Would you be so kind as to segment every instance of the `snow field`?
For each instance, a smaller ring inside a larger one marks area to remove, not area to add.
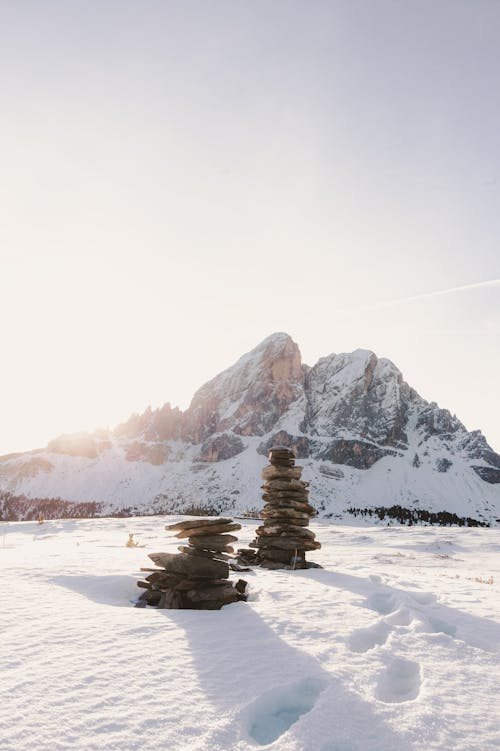
[[[500,750],[500,722],[498,715],[500,620],[500,530],[494,529],[371,527],[340,527],[318,522],[311,525],[324,548],[308,556],[325,568],[294,572],[258,570],[231,576],[249,581],[250,599],[215,612],[134,609],[140,566],[149,566],[148,552],[175,551],[178,542],[164,531],[165,517],[55,521],[0,524],[1,627],[0,742],[1,751],[97,751],[213,751],[269,749],[275,751],[487,751]],[[256,522],[244,521],[239,540],[243,547],[252,539]],[[129,549],[124,546],[130,530],[144,547]]]

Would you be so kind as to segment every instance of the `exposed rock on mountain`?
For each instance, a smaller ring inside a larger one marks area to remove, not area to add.
[[[221,461],[232,458],[243,451],[245,447],[241,439],[237,436],[231,433],[225,433],[210,437],[203,443],[199,457],[200,461],[213,462]]]
[[[379,447],[373,444],[355,440],[336,440],[328,448],[319,455],[319,458],[329,460],[333,463],[355,467],[358,469],[369,469],[376,461],[385,456],[397,456],[396,452]]]
[[[407,423],[408,413],[418,396],[403,380],[400,372],[389,360],[383,359],[378,360],[375,354],[364,350],[357,350],[350,354],[332,355],[322,359],[306,374],[305,391],[307,404],[302,429],[313,435],[347,436],[352,434],[374,443],[390,446],[406,445],[407,437],[404,429]]]
[[[161,465],[165,463],[170,453],[170,447],[163,443],[145,443],[138,441],[133,441],[126,446],[126,458],[128,462],[145,461],[153,465]]]
[[[183,438],[199,444],[212,434],[231,430],[240,436],[263,435],[273,428],[277,421],[287,410],[290,404],[296,400],[302,391],[304,378],[298,346],[285,334],[278,334],[268,338],[250,353],[240,358],[236,364],[203,386],[195,395],[185,415]]]
[[[404,381],[401,373],[392,362],[365,350],[329,355],[310,368],[302,364],[298,345],[285,333],[273,335],[198,390],[185,413],[167,403],[162,408],[135,415],[112,431],[60,436],[44,450],[0,458],[0,489],[13,495],[98,504],[105,514],[126,508],[136,512],[179,511],[195,506],[239,513],[260,508],[259,477],[270,445],[278,444],[291,448],[304,466],[304,479],[312,481],[316,496],[312,499],[323,517],[341,518],[348,507],[371,508],[394,505],[433,512],[445,511],[494,523],[500,516],[500,456],[493,451],[480,431],[468,432],[461,422],[448,411],[424,400]]]

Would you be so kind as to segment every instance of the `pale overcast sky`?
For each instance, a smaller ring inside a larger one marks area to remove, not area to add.
[[[393,360],[420,395],[457,414],[469,429],[481,428],[497,452],[500,448],[498,388],[500,369],[500,1],[494,0],[111,0],[0,0],[0,303],[1,325],[0,453],[39,447],[60,433],[116,424],[149,404],[187,406],[195,389],[275,330],[287,331],[300,345],[305,363],[312,364],[322,355],[364,347]]]

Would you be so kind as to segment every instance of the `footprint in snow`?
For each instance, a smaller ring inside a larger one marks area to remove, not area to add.
[[[457,630],[456,626],[436,617],[429,617],[426,624],[425,621],[418,630],[419,631],[425,633],[445,634],[451,637],[455,637]]]
[[[308,678],[290,686],[273,689],[262,696],[253,703],[248,711],[248,733],[253,740],[260,745],[266,745],[273,742],[282,735],[303,715],[312,709],[318,696],[325,687],[325,682],[315,678]]]
[[[437,599],[436,595],[432,593],[426,592],[412,592],[410,595],[415,602],[420,605],[429,605],[435,603]]]
[[[371,595],[367,601],[367,605],[369,608],[374,610],[381,615],[387,615],[393,612],[397,609],[397,604],[395,596],[389,592],[379,592]]]
[[[387,616],[384,619],[386,623],[395,626],[409,626],[413,619],[413,617],[408,608],[400,607],[400,608]]]
[[[377,646],[383,645],[386,641],[391,631],[391,627],[382,621],[370,627],[358,629],[352,632],[347,641],[348,646],[353,652],[363,653]]]
[[[379,681],[376,693],[377,698],[386,703],[400,703],[416,699],[419,695],[421,682],[420,667],[418,663],[402,658],[395,658],[381,677]]]

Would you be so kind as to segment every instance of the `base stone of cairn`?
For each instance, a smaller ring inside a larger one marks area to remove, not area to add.
[[[322,545],[315,540],[315,535],[308,527],[310,518],[316,516],[316,511],[308,502],[308,483],[301,480],[302,467],[295,466],[295,454],[286,446],[274,446],[269,451],[270,465],[264,468],[262,475],[265,484],[262,486],[265,505],[261,513],[263,524],[256,531],[256,538],[250,545],[250,549],[238,549],[238,562],[247,565],[258,565],[271,569],[301,569],[320,566],[305,560],[305,552],[319,549]]]
[[[156,564],[157,568],[142,568],[141,572],[149,572],[145,579],[137,582],[138,586],[146,591],[139,597],[137,607],[153,606],[170,609],[186,609],[217,610],[229,603],[247,600],[246,589],[248,583],[240,579],[235,583],[229,580],[229,568],[228,561],[235,554],[231,544],[237,540],[235,536],[227,533],[241,529],[241,525],[236,523],[231,519],[218,518],[187,521],[165,526],[167,531],[176,531],[176,538],[187,539],[188,544],[179,546],[180,554],[164,553],[153,553],[148,556]]]

